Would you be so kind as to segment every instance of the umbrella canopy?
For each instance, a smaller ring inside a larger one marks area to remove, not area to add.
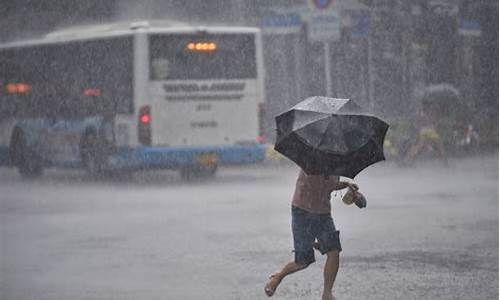
[[[362,170],[368,166],[384,159],[383,142],[388,128],[388,124],[374,116],[362,112],[361,108],[350,99],[339,99],[323,97],[312,97],[304,100],[285,112],[275,117],[277,128],[277,139],[275,145],[275,150],[281,153],[299,165],[307,174],[338,175],[353,178]]]
[[[421,100],[423,104],[433,104],[454,105],[460,103],[460,93],[454,86],[444,83],[440,83],[442,84],[437,84],[431,85],[425,88],[421,96]]]
[[[440,84],[434,84],[427,87],[423,90],[420,96],[420,100],[423,106],[424,111],[432,111],[447,118],[456,118],[460,119],[467,118],[467,116],[470,112],[470,109],[466,103],[464,103],[460,93],[457,88],[449,84],[442,83]]]

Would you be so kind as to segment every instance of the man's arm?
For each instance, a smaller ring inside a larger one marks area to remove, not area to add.
[[[349,187],[350,188],[355,191],[357,191],[359,188],[357,184],[344,181],[339,181],[334,188],[334,190],[341,190]]]

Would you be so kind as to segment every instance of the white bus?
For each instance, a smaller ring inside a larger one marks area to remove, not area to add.
[[[254,163],[265,159],[265,147],[261,142],[259,134],[259,108],[263,100],[263,64],[261,39],[259,29],[248,27],[203,27],[145,22],[129,24],[112,24],[53,33],[40,40],[14,42],[0,46],[0,163],[17,167],[22,176],[38,177],[46,167],[84,167],[93,174],[134,171],[140,169],[160,168],[179,169],[183,176],[214,176],[218,165]]]

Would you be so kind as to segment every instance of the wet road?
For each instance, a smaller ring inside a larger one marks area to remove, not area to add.
[[[292,165],[268,166],[222,169],[214,181],[185,183],[173,172],[138,173],[133,179],[101,183],[90,180],[80,172],[51,171],[42,178],[32,182],[20,182],[14,170],[0,169],[0,299],[265,299],[263,288],[268,274],[293,257],[289,209],[297,169]],[[378,164],[364,171],[356,180],[368,200],[368,207],[362,210],[341,203],[341,193],[333,194],[334,218],[342,239],[341,265],[336,284],[336,293],[339,299],[498,299],[498,155],[487,157],[452,160],[447,168],[436,162],[425,162],[413,168],[400,168],[388,163]],[[317,262],[305,270],[285,279],[273,299],[320,299],[323,257],[317,256]]]

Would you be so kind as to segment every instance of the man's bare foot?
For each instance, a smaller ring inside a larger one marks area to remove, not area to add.
[[[273,296],[277,288],[281,281],[281,279],[279,276],[279,272],[275,272],[269,276],[269,280],[264,289],[267,296],[269,297]]]

